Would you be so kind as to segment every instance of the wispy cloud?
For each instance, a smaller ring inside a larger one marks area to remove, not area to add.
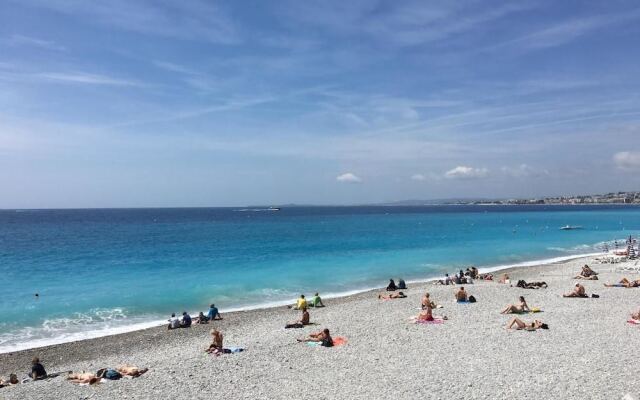
[[[237,43],[240,39],[232,20],[218,5],[211,2],[200,0],[191,0],[186,2],[170,1],[157,2],[149,0],[114,0],[107,2],[89,2],[73,0],[25,0],[18,3],[52,10],[77,17],[107,27],[150,35],[225,44]]]
[[[27,36],[16,34],[9,37],[6,41],[9,45],[14,46],[29,46],[38,47],[44,49],[58,51],[65,51],[66,49],[64,46],[60,45],[53,41]]]
[[[527,34],[517,38],[485,48],[484,50],[495,49],[507,46],[512,46],[520,48],[537,49],[549,48],[563,45],[584,36],[610,26],[628,23],[640,18],[640,9],[635,9],[621,13],[592,16],[570,19]]]
[[[27,76],[45,81],[66,83],[95,85],[118,86],[145,86],[141,83],[136,81],[120,79],[103,75],[93,74],[81,72],[68,72],[64,73],[54,72],[42,72],[40,73],[27,74]]]
[[[303,24],[319,26],[329,33],[337,35],[353,35],[364,34],[378,41],[403,46],[411,46],[443,40],[453,36],[474,31],[480,27],[489,28],[490,22],[533,7],[532,3],[520,2],[488,7],[483,4],[475,9],[470,3],[454,2],[434,3],[419,1],[395,3],[395,7],[387,8],[374,2],[360,1],[340,2],[318,3],[298,2],[288,3],[286,15],[291,19],[296,19]]]
[[[444,173],[445,178],[452,179],[479,179],[487,177],[489,172],[487,168],[475,168],[467,166],[458,166]]]

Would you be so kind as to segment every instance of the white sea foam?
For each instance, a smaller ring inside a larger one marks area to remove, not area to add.
[[[41,327],[26,327],[12,333],[0,334],[0,353],[4,353],[59,344],[130,332],[164,325],[168,321],[152,315],[131,317],[127,316],[126,311],[120,308],[112,309],[96,309],[87,314],[76,313],[73,317],[45,320]],[[222,309],[221,312],[231,312],[270,308],[283,306],[291,304],[298,294],[276,289],[262,289],[263,298],[275,297],[288,298],[283,300],[276,300],[250,304]],[[601,252],[592,252],[500,265],[479,267],[480,272],[485,273],[510,268],[519,268],[561,262],[584,257],[601,255]],[[357,294],[381,288],[381,286],[368,286],[346,291],[321,293],[324,299],[339,298]],[[407,283],[421,283],[443,278],[441,276],[431,275],[420,279],[408,280]],[[451,266],[452,272],[460,268]]]

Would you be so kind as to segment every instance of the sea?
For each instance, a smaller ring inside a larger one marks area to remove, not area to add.
[[[278,210],[265,207],[136,209],[0,210],[0,353],[136,330],[164,324],[171,313],[206,311],[212,302],[224,312],[289,304],[302,293],[309,295],[318,292],[326,299],[384,286],[390,278],[417,281],[438,277],[473,265],[485,270],[568,259],[587,254],[603,253],[605,246],[612,249],[640,231],[640,208],[632,206],[470,206],[450,206],[390,207],[377,206],[343,207],[284,207]],[[574,230],[560,230],[565,225],[582,227]]]

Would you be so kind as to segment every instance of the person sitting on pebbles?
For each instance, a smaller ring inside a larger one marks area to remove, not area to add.
[[[597,273],[598,272],[593,271],[588,265],[584,265],[579,275],[575,276],[574,279],[593,280],[598,280]]]
[[[423,297],[421,301],[421,307],[423,310],[427,308],[435,308],[436,306],[435,302],[433,302],[430,298],[430,294],[427,292],[426,292]]]
[[[583,298],[588,297],[586,293],[586,290],[584,286],[578,283],[577,282],[573,291],[569,293],[563,294],[563,297],[579,297]]]
[[[223,334],[219,331],[216,329],[212,329],[211,332],[212,338],[212,342],[209,346],[205,351],[206,352],[211,354],[215,354],[222,353],[223,349]]]
[[[321,346],[328,347],[333,347],[334,344],[328,328],[326,328],[319,332],[311,333],[307,338],[301,339],[297,339],[298,342],[320,342]]]
[[[523,296],[519,296],[519,303],[514,305],[515,304],[512,304],[508,305],[505,309],[500,312],[503,314],[507,314],[514,313],[518,314],[531,311],[525,300]]]
[[[310,316],[308,311],[307,308],[303,308],[302,311],[302,315],[300,320],[293,322],[288,323],[285,325],[285,329],[294,328],[302,328],[305,326],[310,324]]]
[[[455,297],[457,302],[467,302],[468,300],[468,294],[465,290],[464,287],[460,287],[455,293]]]
[[[534,321],[530,323],[526,323],[518,318],[514,316],[507,325],[507,329],[513,329],[515,324],[515,329],[520,330],[534,331],[538,329],[548,329],[548,325],[538,320],[534,320]]]
[[[383,294],[379,294],[378,297],[379,299],[384,300],[391,299],[404,298],[408,297],[402,292],[397,292],[399,293],[392,293],[387,295]]]

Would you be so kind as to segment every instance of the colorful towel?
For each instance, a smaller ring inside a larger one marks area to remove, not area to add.
[[[339,337],[332,337],[334,345],[333,347],[336,347],[341,346],[347,343],[347,339],[344,337],[337,336]],[[317,347],[321,347],[321,343],[319,342],[306,342],[308,346]]]
[[[417,319],[413,322],[416,324],[443,324],[444,322],[444,320],[438,318],[431,321],[421,320],[417,320]]]

